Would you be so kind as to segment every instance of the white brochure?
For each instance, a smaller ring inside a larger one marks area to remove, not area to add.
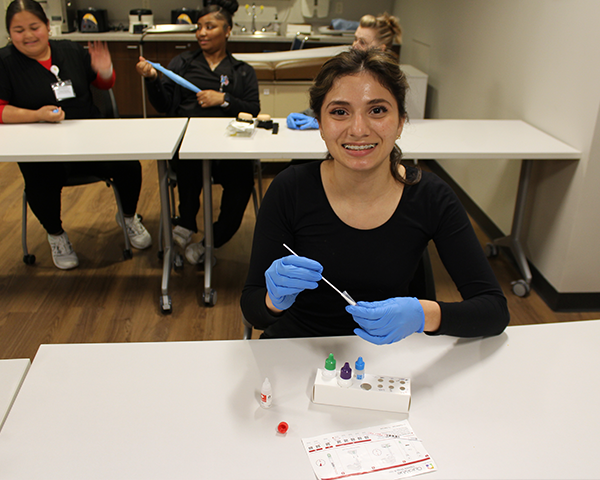
[[[437,470],[435,464],[413,431],[407,420],[357,431],[337,432],[310,438],[302,439],[307,454],[316,475],[320,480],[336,480],[350,477],[368,480],[395,480],[430,472]]]

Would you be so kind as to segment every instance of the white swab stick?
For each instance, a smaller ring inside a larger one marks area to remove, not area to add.
[[[356,305],[356,303],[352,298],[346,291],[342,292],[324,277],[322,275],[322,280],[335,290],[345,301],[351,305]],[[291,248],[284,243],[283,246],[290,252],[295,256],[299,256],[298,254],[294,252]]]

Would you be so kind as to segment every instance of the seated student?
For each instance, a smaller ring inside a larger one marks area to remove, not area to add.
[[[200,88],[201,92],[195,93],[179,86],[166,76],[159,78],[157,71],[142,56],[136,67],[139,74],[145,78],[149,100],[157,110],[170,116],[199,117],[237,117],[242,111],[257,116],[260,110],[258,83],[254,69],[246,63],[235,59],[227,49],[227,43],[233,24],[232,16],[238,8],[237,0],[211,0],[209,5],[200,10],[196,35],[200,49],[178,55],[169,63],[168,68]],[[213,227],[215,248],[222,246],[232,238],[239,228],[254,186],[254,168],[252,162],[245,160],[213,160],[211,164],[211,172],[214,182],[222,185],[223,189],[219,216]],[[196,219],[200,206],[199,198],[202,188],[202,160],[197,160],[176,161],[179,196],[179,215],[178,224],[173,230],[173,240],[185,253],[186,259],[192,264],[204,263],[205,250],[203,241],[192,243],[192,236],[198,232]]]
[[[90,83],[101,89],[111,89],[115,79],[110,54],[105,44],[96,42],[89,44],[89,53],[79,44],[67,40],[61,41],[49,40],[50,27],[48,19],[40,4],[32,0],[16,0],[9,4],[6,13],[6,26],[12,43],[0,50],[0,123],[60,122],[64,119],[80,119],[98,117],[99,112],[92,102]],[[18,163],[25,181],[25,189],[29,206],[48,233],[54,264],[61,269],[75,268],[79,262],[61,222],[61,191],[67,178],[73,174],[98,176],[112,179],[121,197],[128,235],[133,247],[143,249],[151,246],[151,238],[136,212],[142,181],[140,161],[119,161],[115,162],[43,162]],[[61,89],[56,88],[61,81],[68,85]]]
[[[355,39],[352,45],[352,49],[359,49],[363,50],[371,48],[375,48],[385,51],[391,51],[394,41],[401,43],[402,31],[398,18],[385,13],[376,17],[372,15],[363,15],[355,32]],[[318,128],[318,123],[315,119],[315,115],[310,107],[301,113],[291,113],[287,119],[287,124],[289,128],[296,129],[301,129]],[[306,163],[313,160],[298,160],[294,159],[290,164],[299,164]]]
[[[472,228],[466,212],[449,186],[433,174],[400,164],[402,154],[395,142],[401,135],[406,118],[405,99],[407,83],[394,56],[376,49],[364,50],[352,49],[326,62],[310,90],[310,105],[318,116],[320,132],[329,152],[327,159],[287,168],[275,178],[265,195],[256,224],[248,278],[240,299],[244,317],[263,333],[262,338],[344,335],[356,334],[376,344],[396,342],[415,332],[469,337],[495,335],[502,332],[510,320],[506,300]],[[456,303],[437,302],[407,297],[409,284],[429,240],[434,241],[441,258],[464,300]],[[320,281],[324,275],[338,289],[347,291],[358,304],[352,307],[328,285]],[[289,255],[284,243],[300,256]]]
[[[361,19],[358,27],[355,32],[355,39],[351,48],[358,49],[377,48],[381,50],[391,50],[394,41],[401,44],[402,34],[402,30],[398,18],[385,13],[376,17],[372,15],[364,15]]]

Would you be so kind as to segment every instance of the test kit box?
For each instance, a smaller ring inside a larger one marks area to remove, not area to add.
[[[372,375],[367,373],[362,380],[352,379],[352,384],[347,387],[340,386],[336,378],[323,378],[324,369],[318,368],[313,387],[312,398],[313,403],[389,411],[403,413],[408,413],[411,401],[410,379],[405,378]]]

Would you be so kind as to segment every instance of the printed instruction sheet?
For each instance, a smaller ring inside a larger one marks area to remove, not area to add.
[[[368,480],[390,480],[401,479],[437,470],[435,464],[413,431],[407,420],[357,431],[338,432],[310,438],[302,439],[307,454],[316,475],[320,480],[332,480],[350,477]]]

